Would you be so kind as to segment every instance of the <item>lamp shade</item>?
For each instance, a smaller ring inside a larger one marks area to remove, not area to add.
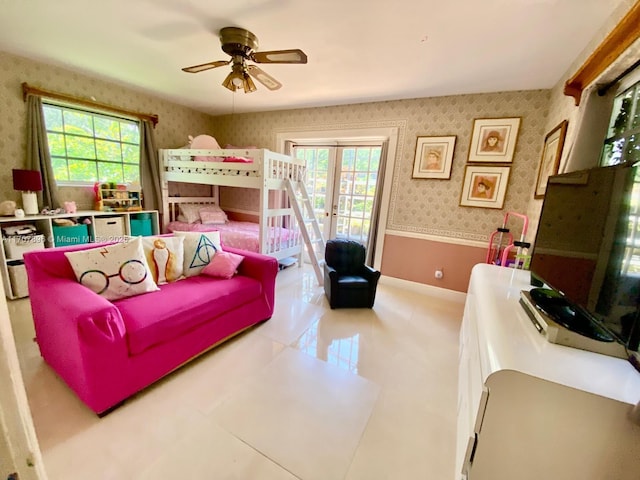
[[[35,192],[36,191],[42,191],[42,180],[41,173],[36,170],[28,170],[12,169],[13,177],[13,186],[14,190]]]

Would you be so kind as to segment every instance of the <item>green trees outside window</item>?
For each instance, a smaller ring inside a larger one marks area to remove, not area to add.
[[[131,120],[100,113],[81,110],[66,106],[44,103],[43,108],[47,137],[54,175],[57,182],[85,184],[99,182],[131,183],[140,181],[140,133],[138,121]]]

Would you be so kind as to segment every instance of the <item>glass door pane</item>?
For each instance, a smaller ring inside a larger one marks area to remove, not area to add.
[[[377,183],[381,151],[381,146],[358,146],[354,147],[338,147],[338,172],[334,189],[336,193],[332,206],[332,223],[331,238],[345,238],[357,241],[366,245],[369,235],[371,218]]]

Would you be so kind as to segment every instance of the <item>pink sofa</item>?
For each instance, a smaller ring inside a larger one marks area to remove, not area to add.
[[[109,411],[128,397],[154,382],[186,362],[241,331],[272,316],[274,308],[275,279],[278,269],[277,261],[272,257],[230,248],[224,249],[245,256],[234,277],[228,280],[199,275],[159,287],[160,291],[148,293],[111,302],[78,283],[64,252],[95,248],[97,243],[32,251],[24,255],[29,291],[37,342],[44,359],[90,409],[100,415]]]

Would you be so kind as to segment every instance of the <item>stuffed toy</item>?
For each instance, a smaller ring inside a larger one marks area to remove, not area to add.
[[[4,201],[0,202],[0,216],[13,216],[15,212],[16,208],[16,202],[9,200]]]
[[[188,137],[190,141],[189,146],[190,149],[219,149],[221,148],[215,138],[209,135],[199,135],[195,137],[190,136]],[[224,160],[224,157],[204,156],[195,156],[193,160],[200,161],[220,162]]]

